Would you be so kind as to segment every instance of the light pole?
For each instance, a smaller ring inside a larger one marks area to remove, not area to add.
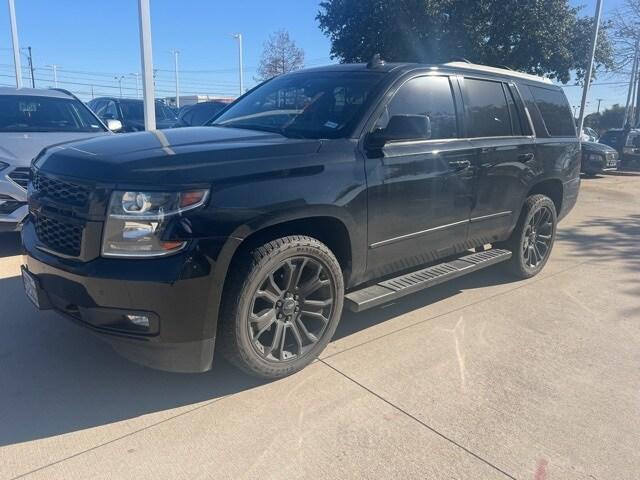
[[[28,53],[28,58],[31,77],[32,84],[32,88],[35,88],[35,81],[34,72],[33,61],[32,48],[33,47],[29,46],[27,47]]]
[[[131,73],[128,75],[133,76],[134,76],[136,81],[136,98],[139,98],[139,78],[140,74],[138,73]]]
[[[601,102],[605,99],[599,98],[596,100],[598,101],[597,112],[599,115],[600,111]]]
[[[595,53],[596,48],[602,11],[602,0],[597,0],[593,35],[590,52],[591,52],[590,62],[586,74],[585,81],[580,109],[579,124],[579,138],[581,138],[583,126],[584,126],[584,114],[587,96],[590,85],[593,68]]]
[[[121,99],[122,97],[122,80],[126,77],[123,75],[114,77],[118,82],[119,84],[119,95]]]
[[[57,69],[58,65],[54,64],[50,65],[47,65],[47,67],[49,67],[52,69],[54,78],[54,85],[57,89],[58,85],[57,72]]]
[[[144,113],[145,130],[156,130],[155,107],[155,94],[153,68],[151,31],[150,16],[150,9],[149,0],[138,0],[141,60],[143,83]]]
[[[12,42],[14,62],[16,83],[16,87],[21,89],[22,85],[21,67],[20,50],[17,29],[14,0],[8,0],[11,33],[12,35]]]
[[[170,51],[174,56],[174,67],[175,83],[176,97],[175,104],[176,108],[180,109],[179,90],[179,83],[178,64],[179,50],[175,49]]]
[[[239,56],[239,80],[240,94],[241,96],[244,92],[243,66],[243,38],[241,33],[237,33],[232,35],[232,37],[238,40]]]

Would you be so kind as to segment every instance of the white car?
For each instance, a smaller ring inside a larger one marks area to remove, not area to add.
[[[0,90],[0,232],[17,231],[28,213],[27,198],[27,189],[30,173],[30,165],[33,158],[44,148],[51,145],[108,134],[121,128],[120,121],[111,121],[107,128],[84,103],[70,93],[63,90],[55,89],[7,88],[3,86]]]

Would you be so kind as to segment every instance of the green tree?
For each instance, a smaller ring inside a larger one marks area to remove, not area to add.
[[[546,75],[565,83],[571,79],[571,73],[575,72],[579,80],[583,77],[589,60],[589,38],[592,33],[593,19],[579,16],[579,9],[571,7],[567,0],[323,0],[317,17],[321,29],[331,40],[333,57],[345,62],[367,62],[376,52],[389,61],[441,63],[456,57],[463,57],[474,63],[502,66],[539,75]],[[609,23],[601,31],[596,58],[597,70],[613,68],[613,47],[608,35]]]

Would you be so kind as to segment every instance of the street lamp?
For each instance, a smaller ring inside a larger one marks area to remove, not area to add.
[[[18,36],[16,19],[15,12],[15,7],[14,0],[8,0],[11,33],[12,35],[12,43],[14,62],[15,71],[16,87],[21,89],[22,85],[20,50]]]
[[[45,65],[48,67],[52,69],[53,73],[54,81],[54,85],[56,88],[58,87],[57,70],[58,65],[54,64],[50,65]]]
[[[175,104],[176,108],[180,109],[179,90],[179,81],[178,66],[178,62],[179,50],[174,49],[169,52],[174,55],[174,65],[175,85],[176,95],[175,99]]]
[[[139,98],[139,78],[140,74],[138,73],[131,73],[128,75],[133,76],[134,76],[136,80],[136,98]]]
[[[237,40],[238,40],[239,54],[239,74],[240,94],[241,96],[244,92],[243,67],[243,39],[241,33],[236,33],[231,36]]]
[[[126,77],[123,75],[114,77],[118,82],[119,84],[119,95],[121,99],[122,97],[122,80]]]

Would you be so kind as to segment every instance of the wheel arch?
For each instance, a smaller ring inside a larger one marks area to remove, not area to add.
[[[549,178],[540,181],[532,185],[527,193],[523,202],[523,207],[526,199],[535,194],[541,194],[550,198],[553,202],[555,206],[557,215],[560,216],[563,204],[563,184],[561,180],[553,178]]]

